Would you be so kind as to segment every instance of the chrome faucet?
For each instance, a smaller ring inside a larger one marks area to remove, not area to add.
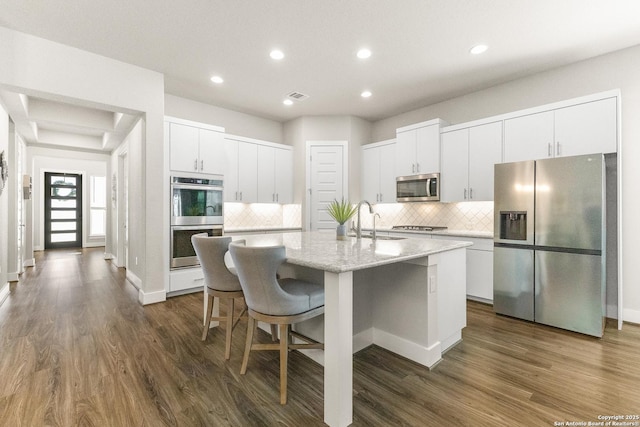
[[[368,205],[370,214],[373,214],[373,208],[371,204],[367,201],[363,200],[357,204],[357,220],[356,237],[357,239],[361,239],[362,235],[361,228],[361,220],[360,209],[362,204],[364,203]]]
[[[376,231],[376,217],[380,218],[380,214],[379,213],[375,213],[373,216],[373,227],[372,236],[372,240],[376,240],[377,236]]]

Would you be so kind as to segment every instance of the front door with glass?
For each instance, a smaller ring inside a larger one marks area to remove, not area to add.
[[[82,175],[76,174],[45,172],[45,249],[72,247],[82,247]]]

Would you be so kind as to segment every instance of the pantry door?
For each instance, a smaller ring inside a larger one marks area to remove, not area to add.
[[[328,215],[327,205],[336,198],[339,202],[343,197],[348,200],[347,141],[307,141],[307,196],[306,223],[311,231],[320,231],[335,232],[337,225],[336,221]]]

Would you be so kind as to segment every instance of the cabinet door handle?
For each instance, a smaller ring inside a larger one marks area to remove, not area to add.
[[[381,192],[379,195],[379,200],[377,201],[382,202],[383,200],[383,196]]]
[[[412,173],[415,173],[415,164],[412,163]]]
[[[420,171],[420,167],[419,163],[416,163],[416,172],[419,173]]]
[[[200,170],[203,171],[203,160],[201,160],[200,163]]]
[[[241,202],[242,200],[242,191],[239,192],[240,198]]]
[[[276,202],[279,202],[279,193],[276,193]]]
[[[467,200],[467,190],[465,187],[464,192],[464,200]]]
[[[552,155],[552,144],[550,143],[548,143],[548,157],[551,157]]]
[[[470,200],[473,199],[473,192],[472,188],[469,188],[469,198]]]
[[[238,201],[238,193],[236,190],[235,195],[235,200]]]
[[[197,171],[198,167],[198,161],[196,158],[194,161],[194,170]]]
[[[556,156],[560,156],[561,152],[561,145],[559,141],[557,142],[556,143]]]

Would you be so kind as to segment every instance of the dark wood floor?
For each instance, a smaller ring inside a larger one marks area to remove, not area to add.
[[[323,426],[322,367],[295,352],[290,355],[288,405],[278,404],[278,352],[256,352],[251,358],[247,376],[239,376],[245,323],[241,323],[234,336],[231,360],[226,363],[223,356],[223,331],[212,330],[206,342],[201,342],[202,293],[173,298],[165,303],[143,307],[138,304],[136,290],[124,280],[124,272],[102,259],[102,249],[59,250],[36,253],[36,267],[28,269],[19,282],[11,285],[11,295],[0,308],[0,425],[13,426],[275,426]],[[354,356],[354,426],[551,426],[560,421],[597,421],[599,415],[640,414],[640,326],[626,325],[622,332],[610,327],[602,340],[493,315],[489,306],[470,302],[463,342],[447,353],[433,372],[375,346],[363,350]]]

